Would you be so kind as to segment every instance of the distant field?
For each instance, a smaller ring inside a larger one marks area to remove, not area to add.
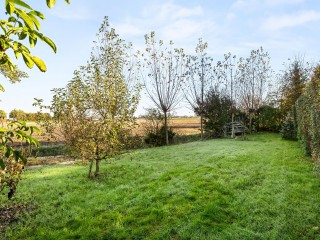
[[[196,117],[191,117],[189,118],[173,118],[169,120],[169,125],[173,130],[176,134],[183,135],[199,134],[200,132],[200,118]],[[63,141],[62,137],[57,137],[56,139],[52,139],[49,135],[45,133],[44,129],[41,129],[41,127],[35,122],[27,122],[27,125],[32,126],[30,125],[36,126],[40,128],[41,132],[41,136],[34,135],[40,142],[45,143],[50,143],[59,142]],[[145,123],[145,119],[140,118],[138,119],[137,120],[137,125],[135,129],[133,129],[133,134],[135,135],[144,136],[145,133],[144,130],[143,124]],[[1,126],[5,128],[8,122],[1,122],[0,125]]]
[[[200,132],[200,118],[196,117],[192,117],[188,118],[173,118],[169,120],[169,126],[172,127],[173,131],[178,134],[181,135],[199,134]],[[143,124],[145,123],[145,119],[138,118],[137,122],[138,126],[134,129],[133,133],[142,136],[144,135],[144,131]]]

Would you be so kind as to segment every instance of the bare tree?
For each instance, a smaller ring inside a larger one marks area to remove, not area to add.
[[[232,129],[231,138],[235,137],[234,128],[234,109],[236,108],[236,104],[238,95],[238,91],[236,91],[239,77],[240,73],[238,68],[238,64],[236,59],[236,55],[232,55],[230,52],[226,54],[224,54],[224,58],[223,61],[219,61],[217,62],[217,66],[215,67],[215,71],[217,79],[219,79],[220,87],[220,91],[230,99],[231,103],[230,108],[232,109],[228,109],[232,114]]]
[[[186,76],[186,64],[187,60],[183,48],[174,48],[171,40],[168,46],[164,46],[163,41],[156,42],[155,37],[155,33],[152,31],[150,35],[145,35],[146,45],[146,51],[142,54],[144,61],[144,65],[148,73],[145,79],[145,84],[147,93],[150,99],[155,105],[164,115],[164,121],[166,133],[166,144],[169,145],[168,126],[168,116],[171,111],[174,110],[182,98],[181,90],[183,82]]]
[[[208,44],[201,39],[200,38],[196,48],[197,56],[189,56],[188,65],[188,74],[185,88],[184,89],[184,94],[186,99],[192,108],[195,113],[200,117],[200,122],[201,140],[203,140],[203,127],[204,111],[205,95],[207,94],[213,83],[213,62],[212,58],[208,57],[206,51]]]
[[[263,103],[264,98],[266,97],[267,91],[267,83],[270,76],[271,71],[270,62],[270,58],[268,53],[264,51],[262,47],[257,50],[252,50],[250,55],[251,56],[245,59],[240,59],[238,67],[241,73],[239,81],[239,88],[241,96],[241,102],[244,109],[249,115],[249,131],[252,132],[252,116],[256,111]]]

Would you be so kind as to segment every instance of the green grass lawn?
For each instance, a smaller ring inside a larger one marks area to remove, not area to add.
[[[82,166],[57,166],[31,170],[24,174],[15,198],[35,204],[37,208],[9,227],[6,232],[7,239],[223,239],[320,239],[320,179],[313,170],[313,166],[309,159],[305,157],[297,142],[283,141],[277,134],[260,134],[251,137],[246,141],[223,139],[204,141],[165,147],[137,150],[103,164],[102,175],[97,181],[87,180],[87,168]]]

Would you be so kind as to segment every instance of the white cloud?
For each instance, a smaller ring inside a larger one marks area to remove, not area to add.
[[[130,38],[131,37],[140,37],[153,31],[156,31],[157,38],[160,38],[166,41],[171,40],[177,43],[180,42],[192,42],[194,46],[198,38],[203,36],[203,34],[217,29],[216,25],[212,20],[208,20],[207,16],[205,16],[204,9],[199,6],[191,7],[189,8],[168,2],[162,4],[146,6],[141,12],[141,16],[133,18],[128,18],[114,24],[117,31],[121,36]]]
[[[299,4],[305,2],[305,0],[236,0],[232,5],[232,7],[237,8],[245,8],[252,7],[267,6],[271,7],[275,6],[284,5],[288,5]]]
[[[299,13],[282,15],[280,16],[272,16],[267,19],[266,20],[263,24],[262,26],[263,30],[279,30],[285,28],[298,26],[303,25],[309,22],[316,21],[320,20],[320,12],[316,12],[316,11],[311,10],[309,11],[304,11]]]

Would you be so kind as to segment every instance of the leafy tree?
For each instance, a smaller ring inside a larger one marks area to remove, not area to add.
[[[208,46],[207,42],[203,42],[200,38],[196,49],[197,56],[190,56],[188,66],[188,74],[186,80],[186,86],[183,92],[184,92],[185,97],[192,108],[197,115],[200,116],[200,122],[201,140],[203,140],[203,130],[204,108],[205,94],[208,92],[213,83],[213,67],[212,58],[208,57],[206,51]]]
[[[143,57],[145,63],[146,71],[148,71],[148,81],[145,82],[147,93],[150,99],[155,105],[164,115],[166,138],[166,144],[169,145],[168,121],[168,117],[171,111],[173,111],[182,98],[181,93],[182,85],[183,81],[186,77],[186,73],[187,59],[183,49],[176,48],[172,47],[174,42],[170,41],[169,46],[164,46],[162,39],[158,42],[156,41],[154,31],[149,35],[145,35],[146,45],[146,50],[142,57]]]
[[[228,95],[225,95],[219,92],[215,89],[211,89],[207,94],[205,99],[204,110],[204,119],[205,131],[212,136],[222,136],[223,132],[223,126],[231,120],[231,114],[233,105],[231,100]]]
[[[0,110],[0,117],[3,121],[4,120],[7,118],[6,113],[4,110]]]
[[[305,60],[299,56],[297,56],[289,64],[283,72],[281,82],[281,88],[280,90],[282,94],[282,98],[280,107],[284,115],[287,115],[294,105],[297,100],[303,92],[307,82],[309,81],[312,70],[311,65],[307,62],[303,61]]]
[[[131,45],[124,42],[118,35],[113,28],[109,28],[108,20],[106,17],[97,35],[96,44],[92,51],[90,60],[87,65],[75,71],[73,79],[69,82],[65,88],[53,89],[54,94],[51,107],[50,108],[53,113],[53,120],[55,120],[65,139],[67,145],[76,154],[86,159],[90,162],[89,177],[92,178],[100,174],[100,164],[101,160],[119,153],[125,147],[125,143],[135,122],[134,115],[139,99],[139,93],[140,87],[136,82],[137,78],[135,60],[130,56]],[[93,165],[95,162],[95,171],[93,174]]]
[[[9,113],[9,117],[18,121],[25,121],[26,119],[26,114],[23,110],[19,110],[15,109],[13,110]]]

